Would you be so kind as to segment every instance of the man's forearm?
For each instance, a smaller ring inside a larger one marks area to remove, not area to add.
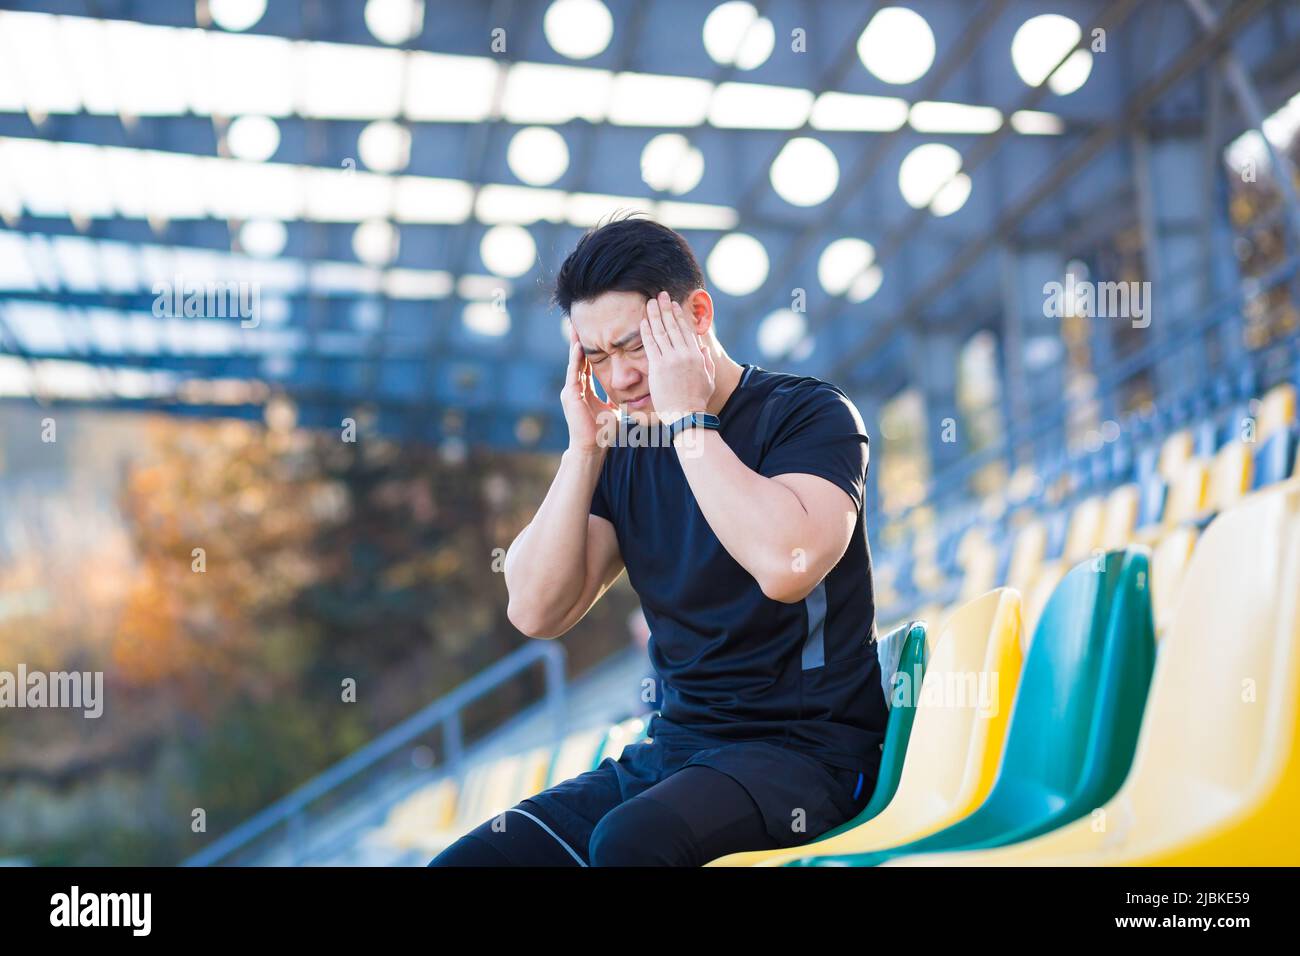
[[[683,470],[700,509],[711,528],[729,554],[756,579],[766,592],[772,590],[773,583],[787,578],[792,562],[792,553],[806,538],[807,514],[797,495],[789,488],[748,468],[735,454],[715,429],[693,429],[679,434],[674,441]]]
[[[604,451],[588,454],[568,450],[561,456],[561,464],[543,501],[532,521],[516,538],[507,552],[504,568],[512,619],[523,618],[534,621],[544,621],[562,617],[581,597],[585,577],[588,516],[593,493],[601,468]]]

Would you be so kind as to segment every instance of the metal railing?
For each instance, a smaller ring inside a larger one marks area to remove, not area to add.
[[[444,736],[444,766],[452,772],[459,771],[464,749],[460,716],[464,708],[538,661],[544,664],[546,691],[544,701],[557,742],[564,732],[566,719],[565,652],[561,644],[551,641],[533,641],[489,667],[387,731],[182,862],[183,866],[214,866],[281,825],[285,827],[294,860],[301,860],[305,818],[309,807],[404,746],[440,726]]]

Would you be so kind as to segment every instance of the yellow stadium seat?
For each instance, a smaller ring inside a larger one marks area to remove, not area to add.
[[[1162,443],[1157,461],[1157,471],[1170,485],[1177,481],[1185,465],[1193,459],[1195,448],[1194,437],[1190,429],[1185,429],[1168,436]]]
[[[1088,557],[1098,548],[1102,534],[1105,509],[1105,500],[1099,496],[1094,496],[1078,503],[1070,514],[1062,558],[1068,564],[1072,565]]]
[[[1205,507],[1206,515],[1223,511],[1231,507],[1249,492],[1252,485],[1254,470],[1254,454],[1250,445],[1238,439],[1228,443],[1216,453],[1209,469],[1207,483]]]
[[[997,563],[997,550],[989,540],[987,533],[981,527],[972,527],[964,533],[958,546],[957,561],[963,572],[962,583],[959,600],[963,603],[991,590],[996,583]]]
[[[491,764],[482,799],[484,812],[480,815],[483,819],[498,815],[518,801],[523,795],[518,792],[524,756],[515,754],[499,758]]]
[[[936,560],[938,540],[933,530],[929,528],[920,528],[916,533],[912,548],[914,560],[912,571],[912,577],[915,584],[923,593],[937,590],[943,586],[945,577]]]
[[[633,716],[615,725],[610,729],[601,752],[597,759],[597,764],[608,756],[616,760],[621,756],[625,747],[644,738],[648,722],[646,718]]]
[[[1184,463],[1181,473],[1171,485],[1161,524],[1165,528],[1171,528],[1186,522],[1193,521],[1204,512],[1209,481],[1209,464],[1203,460],[1195,459]]]
[[[421,788],[394,806],[387,817],[381,837],[389,844],[401,849],[412,849],[420,846],[427,835],[449,829],[453,823],[456,805],[457,786],[454,779],[447,777]]]
[[[447,827],[409,835],[405,844],[409,848],[422,850],[431,855],[436,854],[493,814],[489,812],[491,801],[490,787],[494,770],[499,771],[499,761],[474,764],[465,774],[456,798],[453,818]]]
[[[1047,543],[1047,528],[1041,520],[1033,519],[1023,526],[1016,535],[1004,585],[1017,590],[1023,594],[1028,592],[1042,563]]]
[[[521,763],[519,782],[516,789],[517,795],[513,803],[537,793],[545,788],[549,770],[556,747],[543,745],[536,748],[525,754]]]
[[[1209,525],[1194,553],[1158,660],[1132,769],[1118,793],[1095,813],[1061,829],[1013,846],[986,851],[915,856],[893,861],[893,865],[1097,865],[1244,866],[1300,864],[1300,633],[1300,480],[1255,492]]]
[[[1177,605],[1178,594],[1199,533],[1195,527],[1185,525],[1171,530],[1162,537],[1153,550],[1152,561],[1152,604],[1157,638],[1162,637],[1172,619],[1173,612]]]
[[[1097,546],[1104,551],[1124,549],[1132,540],[1136,526],[1140,499],[1140,489],[1136,483],[1129,483],[1116,488],[1107,496],[1100,539]]]
[[[1256,442],[1263,442],[1277,432],[1290,428],[1296,419],[1296,407],[1297,391],[1295,385],[1283,384],[1272,388],[1261,400],[1257,419],[1255,438]]]
[[[551,786],[593,769],[598,755],[598,750],[607,736],[607,728],[597,727],[570,734],[560,745],[551,767],[546,786]]]
[[[998,589],[961,607],[944,627],[932,647],[931,657],[919,695],[912,733],[895,797],[879,815],[851,830],[817,843],[819,850],[826,852],[858,852],[893,846],[929,834],[965,817],[981,803],[991,788],[999,764],[1022,664],[1020,644],[1021,599],[1013,589]],[[711,862],[710,866],[772,866],[807,855],[806,845],[787,849],[733,854]],[[953,684],[965,685],[972,675],[978,675],[981,686],[988,689],[990,706],[953,697]]]

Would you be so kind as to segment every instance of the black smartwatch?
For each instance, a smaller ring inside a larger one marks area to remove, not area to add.
[[[720,430],[720,421],[718,417],[710,413],[696,411],[674,421],[669,428],[669,441],[674,441],[678,434],[686,429],[694,427],[707,428]]]

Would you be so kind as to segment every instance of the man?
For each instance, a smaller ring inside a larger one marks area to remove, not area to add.
[[[534,518],[511,545],[504,564],[511,622],[532,638],[558,638],[577,623],[626,568],[650,627],[649,653],[663,693],[647,740],[485,822],[438,856],[431,865],[699,865],[731,852],[798,845],[853,817],[868,802],[877,774],[886,715],[876,654],[871,564],[862,511],[869,444],[859,413],[841,390],[814,378],[774,372],[729,358],[714,332],[714,306],[695,258],[682,236],[646,218],[616,219],[585,234],[558,274],[554,299],[571,318],[571,344],[562,401],[570,437],[557,474]],[[593,375],[610,400],[596,397]]]

